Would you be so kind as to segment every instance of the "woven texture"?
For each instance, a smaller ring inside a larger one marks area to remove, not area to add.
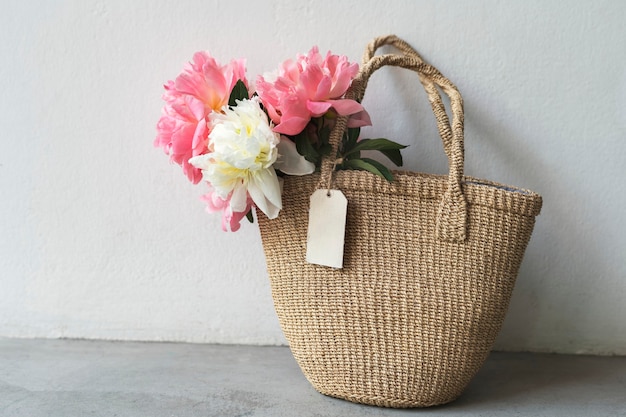
[[[415,51],[397,37],[378,38],[368,47],[361,72],[353,84],[350,94],[360,100],[370,74],[384,65],[396,65],[416,71],[431,100],[450,165],[450,175],[442,176],[395,171],[393,184],[364,171],[332,171],[332,161],[323,161],[322,172],[303,177],[284,177],[283,210],[277,219],[269,220],[261,214],[258,218],[277,315],[294,356],[306,377],[320,393],[356,402],[391,407],[422,407],[446,403],[458,397],[485,360],[501,327],[523,255],[541,207],[541,197],[533,192],[469,177],[463,175],[463,132],[462,103],[455,87],[434,68],[424,63]],[[317,188],[325,188],[327,184],[342,191],[349,200],[343,270],[305,263],[309,198]],[[403,55],[372,56],[377,48],[385,44],[395,45]],[[451,98],[452,120],[450,125],[436,85]],[[346,121],[340,119],[331,137],[335,150]],[[413,143],[412,137],[405,137],[403,143]]]

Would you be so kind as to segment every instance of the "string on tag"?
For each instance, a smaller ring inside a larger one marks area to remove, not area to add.
[[[331,193],[330,193],[332,185],[333,175],[335,171],[337,165],[343,162],[343,158],[338,158],[334,160],[333,165],[328,178],[327,185],[327,196],[330,197]]]

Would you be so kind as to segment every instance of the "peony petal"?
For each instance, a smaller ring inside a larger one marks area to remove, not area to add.
[[[178,92],[182,94],[188,94],[200,99],[205,95],[207,91],[207,87],[206,83],[203,83],[200,75],[192,73],[182,73],[175,79],[175,87]]]
[[[230,213],[227,211],[223,211],[222,216],[222,229],[224,232],[228,232],[229,231],[229,227],[230,221],[232,218],[231,216],[230,218]],[[230,229],[230,231],[235,231],[237,230],[232,230],[232,226]]]
[[[352,128],[356,127],[371,126],[372,124],[370,117],[366,110],[361,111],[350,116],[347,123],[347,127]]]
[[[281,140],[278,145],[278,152],[279,156],[274,165],[275,168],[288,175],[299,175],[297,176],[312,174],[315,170],[315,164],[308,161],[301,155],[297,151],[295,143],[285,137],[281,137]]]
[[[200,99],[211,109],[218,112],[228,101],[230,94],[230,87],[221,68],[212,66],[206,66],[203,68],[204,72],[203,80],[209,87],[206,88],[204,97],[197,97]]]
[[[240,79],[248,89],[249,87],[248,82],[245,76],[246,68],[246,59],[238,59],[236,60],[231,60],[228,67],[230,73],[232,78],[229,80],[231,81],[230,86],[230,91]]]
[[[279,210],[282,208],[282,192],[280,184],[274,168],[270,167],[259,172],[259,174],[255,176],[255,180],[259,184],[261,189],[269,202]]]
[[[303,131],[311,118],[291,117],[283,116],[281,119],[281,123],[274,127],[275,132],[287,135],[296,135]]]
[[[201,72],[204,65],[211,65],[218,66],[218,65],[214,58],[210,56],[210,54],[206,51],[199,51],[193,54],[192,60],[189,64],[189,71],[196,72]]]
[[[345,56],[332,61],[328,60],[327,65],[329,66],[334,78],[334,84],[329,93],[329,98],[339,98],[346,92],[352,81],[358,72],[359,69],[358,64],[354,63],[350,64]]]
[[[220,197],[212,189],[210,192],[200,197],[201,200],[205,202],[207,206],[206,208],[207,212],[211,213],[222,210],[228,206],[228,202]]]
[[[188,162],[193,166],[199,169],[207,169],[211,158],[210,154],[203,154],[201,155],[195,156],[189,159]]]
[[[270,104],[266,104],[265,107],[272,122],[276,124],[280,123],[281,119],[281,117],[274,106]]]
[[[229,209],[224,211],[223,216],[223,228],[226,232],[228,229],[232,232],[238,231],[241,225],[240,223],[242,220],[250,210],[250,204],[244,211],[240,212],[234,212]]]
[[[228,224],[228,228],[231,232],[235,232],[240,229],[240,223],[244,216],[245,218],[245,213],[240,213],[234,212],[236,213],[229,213],[228,215],[224,214],[223,219],[223,228],[227,227],[224,225]]]
[[[185,99],[185,103],[188,109],[191,114],[189,118],[197,121],[204,120],[208,113],[203,102],[193,97],[187,96]]]
[[[203,119],[197,123],[192,142],[192,154],[196,155],[204,153],[208,150],[207,146],[208,142],[208,127],[206,121]]]
[[[314,99],[319,101],[331,98],[335,98],[329,95],[332,87],[333,81],[329,75],[325,75],[320,78],[319,82],[315,91],[315,95],[310,97]]]
[[[197,184],[198,183],[202,180],[203,176],[202,171],[196,168],[187,162],[188,161],[183,160],[181,164],[183,172],[193,184]]]
[[[323,98],[330,88],[331,84],[327,79],[326,83],[322,83],[325,77],[323,69],[316,65],[307,64],[304,70],[300,75],[299,79],[300,81],[298,87],[303,88],[306,93],[306,97],[316,98],[319,93],[320,84],[324,84],[326,88],[326,92],[321,92]]]
[[[338,114],[343,115],[350,115],[364,110],[363,106],[354,100],[348,99],[341,99],[339,100],[328,100],[328,102],[332,104],[332,107],[336,110]]]
[[[313,117],[318,117],[324,115],[333,104],[329,101],[312,101],[308,100],[307,103],[307,108],[311,113]]]
[[[178,154],[182,155],[191,154],[192,144],[194,133],[196,129],[196,126],[190,123],[186,123],[176,130],[172,131],[171,142],[171,152],[174,154]]]
[[[248,186],[248,191],[256,206],[271,219],[276,218],[282,206],[282,202],[280,186],[274,168],[268,168],[260,171],[250,178]]]
[[[247,195],[246,188],[244,184],[238,184],[234,189],[231,196],[230,201],[230,206],[233,212],[242,212],[246,209],[248,196]]]
[[[343,96],[347,90],[350,85],[352,81],[350,74],[346,73],[341,73],[335,81],[335,83],[329,92],[329,98],[337,98]]]
[[[247,201],[245,210],[241,212],[234,212],[230,205],[231,195],[226,199],[222,199],[213,189],[200,198],[207,203],[206,211],[210,213],[217,212],[222,212],[222,230],[236,232],[240,227],[240,222],[250,210],[253,204],[251,199],[247,197]]]

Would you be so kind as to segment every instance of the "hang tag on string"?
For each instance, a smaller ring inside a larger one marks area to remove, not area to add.
[[[343,259],[347,210],[347,200],[344,194],[339,190],[318,189],[310,196],[310,204],[307,243],[306,262],[336,268],[343,268]]]

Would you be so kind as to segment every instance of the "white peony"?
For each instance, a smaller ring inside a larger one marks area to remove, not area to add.
[[[224,200],[230,199],[230,206],[235,213],[246,210],[248,194],[259,209],[270,218],[276,218],[282,206],[280,185],[273,166],[278,154],[279,134],[273,132],[266,115],[261,108],[257,97],[247,100],[237,101],[237,105],[232,108],[226,106],[222,109],[222,113],[214,112],[209,115],[211,130],[209,141],[209,153],[190,158],[189,163],[202,170],[203,178],[213,186],[217,194]]]

